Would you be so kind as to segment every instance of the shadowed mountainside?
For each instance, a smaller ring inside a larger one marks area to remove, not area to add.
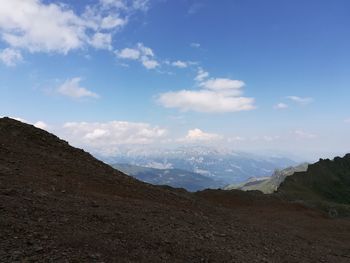
[[[321,262],[349,262],[350,222],[344,219],[329,219],[319,212],[269,196],[264,196],[258,193],[245,193],[238,191],[207,191],[191,194],[183,190],[166,187],[158,187],[140,182],[117,171],[83,151],[72,147],[55,136],[34,127],[4,117],[0,123],[0,262]]]
[[[294,200],[301,200],[305,201],[311,205],[327,210],[334,209],[342,215],[350,215],[350,154],[348,154],[343,158],[337,157],[333,160],[328,159],[324,160],[322,159],[318,162],[309,166],[306,172],[297,172],[293,175],[286,178],[286,179],[281,185],[278,190],[278,194],[285,196],[289,199]]]

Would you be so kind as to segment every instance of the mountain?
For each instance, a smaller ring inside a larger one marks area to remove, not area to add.
[[[220,187],[224,184],[222,182],[216,181],[212,178],[191,172],[179,169],[158,169],[138,166],[126,164],[115,164],[111,166],[115,168],[124,173],[134,177],[139,180],[152,184],[157,185],[166,185],[177,188],[183,188],[191,192],[196,191],[203,190],[209,188],[215,189]]]
[[[306,171],[308,167],[308,163],[304,163],[297,166],[287,168],[282,170],[276,170],[271,177],[259,178],[251,178],[246,182],[240,184],[234,185],[229,185],[224,188],[226,190],[231,190],[236,189],[246,191],[250,191],[257,190],[262,192],[266,194],[270,194],[276,191],[280,185],[285,179],[287,177],[292,175],[296,172],[301,172]]]
[[[318,162],[309,166],[307,171],[294,173],[294,175],[287,177],[278,189],[278,194],[292,200],[300,200],[317,207],[336,213],[350,215],[350,154],[346,154],[343,158],[337,157],[333,160],[326,159],[322,159]]]
[[[257,177],[261,177],[270,176],[275,169],[282,169],[289,166],[296,165],[294,161],[284,157],[272,156],[263,156],[241,152],[236,152],[231,150],[219,148],[199,146],[189,146],[172,149],[150,149],[144,150],[140,149],[134,150],[128,150],[110,158],[104,159],[107,162],[112,164],[117,163],[127,163],[131,165],[160,169],[179,169],[188,171],[212,178],[217,181],[223,182],[223,186],[229,184],[241,182],[245,181],[253,175]]]
[[[239,191],[227,191],[209,190],[190,194],[184,190],[150,185],[132,178],[94,158],[88,153],[72,147],[66,142],[47,132],[26,124],[6,118],[0,119],[0,262],[157,262],[215,262],[349,262],[350,221],[324,217],[320,212],[270,196]]]

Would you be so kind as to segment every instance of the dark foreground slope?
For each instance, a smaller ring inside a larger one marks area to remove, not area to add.
[[[71,147],[56,137],[36,128],[8,119],[0,119],[0,262],[323,262],[350,262],[350,221],[339,219],[332,220],[315,211],[256,194],[244,194],[240,192],[212,191],[190,194],[184,191],[157,187],[145,184],[128,177],[95,159],[87,153]]]
[[[350,153],[342,158],[338,157],[333,160],[328,159],[324,160],[322,159],[318,162],[309,166],[306,172],[298,172],[288,178],[283,182],[278,190],[279,194],[287,197],[292,200],[302,200],[315,206],[329,211],[332,213],[338,213],[350,216]]]

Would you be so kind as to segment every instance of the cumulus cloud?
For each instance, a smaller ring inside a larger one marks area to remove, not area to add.
[[[278,110],[287,109],[289,106],[287,104],[283,103],[279,103],[275,105],[274,108],[274,109]]]
[[[57,88],[57,92],[61,94],[62,95],[67,96],[73,98],[79,98],[88,97],[95,98],[99,98],[99,95],[85,88],[80,86],[81,78],[76,77],[78,78],[69,79],[65,81],[62,85]]]
[[[140,57],[141,53],[138,49],[126,48],[118,52],[116,52],[116,53],[119,58],[135,60],[138,60]]]
[[[222,136],[218,135],[219,134],[209,133],[203,132],[203,131],[197,128],[195,129],[189,130],[185,138],[180,139],[179,141],[182,142],[190,143],[205,142],[210,142],[222,139]]]
[[[94,34],[90,42],[91,45],[97,49],[104,49],[111,50],[112,48],[112,35],[108,33],[98,33]]]
[[[73,122],[65,123],[63,127],[63,136],[69,141],[78,146],[82,146],[97,153],[107,155],[111,155],[117,151],[119,147],[127,145],[146,145],[154,143],[166,135],[167,131],[157,126],[152,126],[146,123],[140,123],[116,121],[102,123],[98,122],[94,123],[84,122]]]
[[[23,58],[21,52],[18,50],[10,48],[6,48],[0,51],[0,61],[6,65],[7,66],[11,67],[15,66],[23,61]]]
[[[309,104],[313,102],[313,98],[307,97],[291,96],[289,96],[286,98],[292,101],[301,105],[305,105]]]
[[[199,90],[188,90],[172,91],[160,94],[157,101],[163,106],[167,108],[178,108],[183,111],[212,112],[218,113],[229,112],[247,111],[255,109],[254,102],[255,102],[254,98],[242,97],[242,88],[246,85],[243,81],[224,78],[214,78],[208,79],[209,73],[200,68],[195,79],[198,82]]]
[[[172,64],[172,66],[180,68],[186,68],[188,67],[188,63],[183,61],[177,60],[179,61],[174,61]]]
[[[148,1],[132,0],[101,0],[92,5],[86,5],[82,13],[78,14],[68,5],[57,1],[54,3],[46,3],[42,0],[0,0],[0,35],[3,41],[13,48],[27,50],[31,52],[53,52],[65,54],[72,50],[78,49],[87,46],[110,49],[111,38],[116,30],[123,27],[127,22],[130,15],[137,10],[144,10],[148,5]]]
[[[160,63],[156,60],[154,58],[155,56],[153,51],[151,48],[147,47],[142,43],[138,43],[136,47],[134,48],[123,48],[125,49],[115,51],[116,56],[121,59],[132,60],[136,60],[140,62],[145,68],[150,69],[154,69],[160,66]]]

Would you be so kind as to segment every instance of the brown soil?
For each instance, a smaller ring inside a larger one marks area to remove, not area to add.
[[[268,196],[255,193],[247,194],[241,192],[209,191],[191,194],[179,189],[152,186],[133,179],[100,162],[84,151],[73,148],[53,135],[25,124],[6,118],[0,120],[0,262],[350,262],[350,219],[330,219],[320,212]]]

